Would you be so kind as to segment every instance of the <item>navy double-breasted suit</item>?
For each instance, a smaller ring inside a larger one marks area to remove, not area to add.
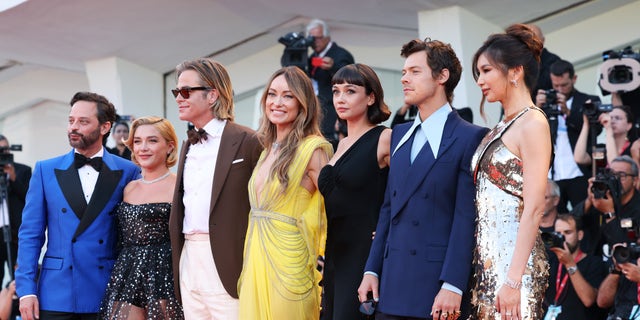
[[[392,134],[391,151],[396,150],[392,156],[384,202],[381,208],[379,220],[365,270],[375,272],[380,279],[378,311],[396,316],[428,317],[435,297],[444,281],[462,290],[466,290],[470,274],[476,214],[474,203],[475,190],[470,170],[471,158],[487,130],[462,120],[454,110],[447,116],[437,157],[433,153],[428,140],[411,164],[410,156],[413,137],[396,149],[399,142],[413,124],[407,123],[396,126]]]
[[[117,235],[115,231],[114,210],[117,204],[122,200],[123,190],[128,182],[139,177],[139,169],[130,161],[104,151],[103,164],[90,201],[86,202],[77,170],[74,165],[74,150],[64,155],[36,163],[26,198],[26,203],[23,213],[23,221],[19,231],[18,268],[15,273],[17,293],[20,297],[27,295],[38,295],[40,310],[76,313],[97,313],[117,255],[116,250]],[[47,245],[38,282],[36,278],[39,258],[42,246],[45,242],[45,229],[46,233]]]

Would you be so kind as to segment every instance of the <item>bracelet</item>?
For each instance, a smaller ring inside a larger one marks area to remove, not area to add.
[[[504,283],[504,285],[505,285],[513,289],[515,289],[517,290],[521,288],[522,284],[520,281],[516,281],[511,279],[507,277]]]

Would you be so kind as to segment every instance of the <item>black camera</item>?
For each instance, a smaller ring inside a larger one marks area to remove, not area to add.
[[[630,46],[618,51],[610,50],[603,52],[603,63],[600,69],[600,77],[599,84],[602,89],[611,92],[628,92],[637,89],[640,85],[640,53],[634,52]]]
[[[0,146],[0,166],[3,166],[8,164],[12,164],[14,163],[14,159],[13,154],[10,153],[10,151],[22,151],[22,145],[11,145],[9,146]]]
[[[605,168],[598,172],[593,182],[591,187],[591,191],[596,199],[606,199],[607,191],[610,191],[612,196],[614,200],[619,199],[621,192],[621,186],[618,177],[609,170]]]
[[[553,105],[557,104],[557,91],[554,89],[549,89],[545,91],[545,95],[546,99],[545,104],[548,105]]]
[[[542,110],[550,121],[557,120],[557,116],[561,114],[557,102],[557,93],[554,89],[550,89],[545,91],[546,100],[544,105],[542,106]]]
[[[590,101],[583,104],[583,112],[588,118],[590,124],[594,124],[598,123],[599,114],[611,112],[613,108],[613,104],[603,104],[599,101]]]
[[[628,262],[635,263],[638,258],[640,258],[640,246],[633,242],[629,242],[626,246],[622,245],[616,245],[613,251],[612,255],[616,262],[619,264]]]
[[[553,248],[555,247],[560,248],[564,248],[565,239],[564,237],[561,233],[557,232],[542,232],[541,234],[541,238],[546,248]]]
[[[297,66],[306,72],[308,69],[308,48],[314,44],[314,36],[309,36],[305,37],[302,33],[290,32],[279,38],[278,40],[281,44],[285,45],[285,49],[281,58],[281,66]]]

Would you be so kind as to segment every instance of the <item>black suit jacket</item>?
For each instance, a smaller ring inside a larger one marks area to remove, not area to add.
[[[22,214],[25,204],[25,199],[32,173],[31,167],[18,163],[14,163],[13,166],[14,166],[16,177],[14,182],[7,178],[8,184],[8,197],[9,217],[11,226],[12,242],[17,245],[18,237],[18,231],[22,222]]]
[[[321,127],[323,135],[329,139],[333,139],[333,134],[335,131],[334,126],[337,119],[337,114],[333,106],[331,81],[334,74],[342,67],[354,63],[354,59],[350,52],[339,46],[333,41],[331,47],[324,56],[332,58],[334,62],[332,68],[329,70],[325,70],[318,67],[311,67],[311,58],[319,56],[315,51],[312,55],[309,60],[310,71],[309,72],[311,78],[317,81],[318,87],[318,96],[323,112]]]

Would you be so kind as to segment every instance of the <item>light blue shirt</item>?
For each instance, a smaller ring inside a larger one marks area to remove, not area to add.
[[[428,140],[435,159],[437,157],[441,140],[445,124],[449,114],[453,109],[447,102],[422,122],[418,113],[411,127],[402,138],[394,150],[393,154],[406,142],[410,139],[416,127],[420,126],[421,132],[416,133],[412,147],[412,155],[417,154]]]

